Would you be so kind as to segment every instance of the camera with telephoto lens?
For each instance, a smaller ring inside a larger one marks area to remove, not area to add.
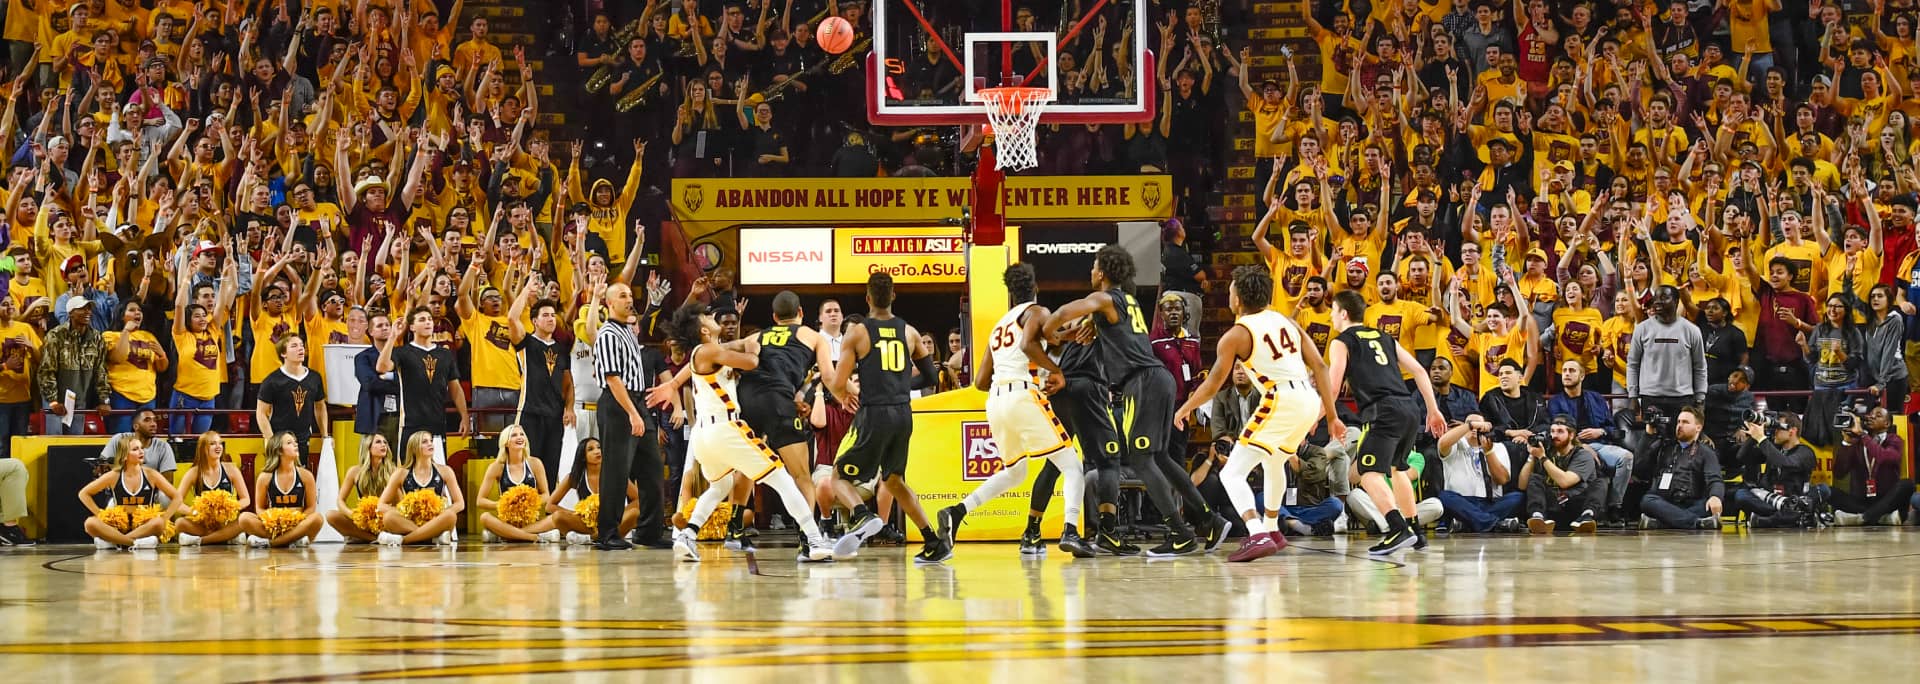
[[[1529,448],[1539,447],[1544,451],[1548,446],[1548,442],[1545,436],[1536,434],[1526,438]]]
[[[1675,416],[1669,415],[1663,410],[1656,406],[1647,406],[1642,408],[1642,423],[1660,436],[1673,437],[1674,431]]]
[[[1864,426],[1866,413],[1871,409],[1871,404],[1861,400],[1856,400],[1850,403],[1840,405],[1836,410],[1833,423],[1833,429],[1840,431],[1852,431],[1857,426]]]

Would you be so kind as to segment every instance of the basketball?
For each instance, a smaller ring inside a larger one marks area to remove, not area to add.
[[[845,52],[851,45],[854,39],[854,31],[851,25],[846,19],[835,16],[823,20],[816,29],[816,40],[818,45],[827,52],[831,54],[839,54]]]

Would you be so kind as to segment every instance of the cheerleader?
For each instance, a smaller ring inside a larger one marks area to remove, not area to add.
[[[217,431],[208,430],[199,437],[193,463],[182,478],[183,485],[182,498],[197,501],[202,494],[215,491],[223,491],[233,496],[237,503],[236,511],[245,511],[250,505],[252,498],[248,488],[237,484],[244,481],[244,476],[238,466],[225,459],[224,440]],[[221,527],[210,527],[194,519],[192,505],[181,507],[177,524],[179,546],[223,543],[239,538],[244,531],[238,517]]]
[[[546,508],[559,531],[563,532],[568,543],[574,545],[592,544],[593,538],[589,523],[574,511],[559,505],[570,490],[581,500],[596,495],[601,483],[599,472],[602,452],[598,438],[587,438],[578,445],[573,467],[548,496]],[[619,533],[624,536],[636,526],[639,515],[637,486],[631,481],[627,481],[627,508],[622,514]]]
[[[523,427],[516,423],[506,427],[499,435],[500,455],[489,467],[482,478],[476,504],[482,511],[481,520],[485,529],[485,541],[533,542],[552,543],[560,541],[561,533],[556,529],[553,515],[546,515],[524,527],[515,526],[500,517],[498,497],[514,487],[524,485],[534,488],[543,503],[549,496],[549,486],[541,460],[528,454],[529,439]]]
[[[345,479],[347,486],[340,489],[336,508],[327,513],[325,521],[351,543],[368,543],[376,541],[382,529],[380,516],[376,514],[371,520],[372,529],[362,528],[354,519],[350,512],[357,510],[362,499],[371,499],[377,503],[388,482],[397,470],[387,438],[383,434],[375,433],[361,439],[359,462],[348,470]]]
[[[464,507],[464,499],[451,468],[433,461],[433,434],[423,431],[413,433],[407,440],[399,468],[389,479],[380,499],[385,529],[377,538],[377,543],[389,546],[427,542],[453,544],[453,530]],[[405,495],[420,490],[430,490],[439,496],[444,504],[440,512],[423,523],[415,523],[399,510],[399,503]]]
[[[306,452],[297,435],[288,431],[282,431],[270,438],[260,458],[260,472],[256,477],[254,501],[259,502],[259,511],[242,514],[240,523],[250,537],[247,543],[254,547],[271,547],[308,546],[320,530],[323,520],[316,513],[316,501],[313,493],[317,491],[313,474],[300,465]],[[287,509],[299,511],[299,522],[276,536],[272,534],[262,515],[269,509]]]
[[[97,549],[155,548],[169,518],[168,514],[158,515],[125,533],[102,520],[103,509],[94,498],[100,492],[110,490],[110,506],[132,507],[156,505],[156,495],[163,495],[177,507],[179,500],[178,491],[158,470],[144,466],[145,446],[134,434],[121,434],[112,458],[112,471],[102,475],[81,489],[78,495],[84,506],[93,513],[84,522],[84,530],[94,538]]]

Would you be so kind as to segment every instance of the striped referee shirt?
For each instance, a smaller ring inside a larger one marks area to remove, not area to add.
[[[594,352],[596,368],[602,390],[608,388],[607,378],[618,376],[629,392],[637,392],[650,385],[643,367],[642,346],[628,324],[609,320],[605,322],[597,333]]]

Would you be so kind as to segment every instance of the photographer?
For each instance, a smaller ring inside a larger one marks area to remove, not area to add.
[[[1491,424],[1496,439],[1510,442],[1512,451],[1522,450],[1530,438],[1544,436],[1547,431],[1549,413],[1544,399],[1539,393],[1524,385],[1522,364],[1511,358],[1500,360],[1498,367],[1498,388],[1485,393],[1480,403],[1480,414]]]
[[[1653,441],[1651,452],[1636,460],[1633,470],[1633,479],[1649,487],[1649,492],[1640,498],[1643,529],[1652,529],[1655,524],[1674,529],[1718,529],[1724,493],[1721,471],[1715,450],[1701,440],[1704,422],[1703,410],[1696,407],[1684,407],[1673,420],[1673,438]],[[1649,425],[1649,431],[1658,430],[1657,426]]]
[[[1549,399],[1548,410],[1552,416],[1570,418],[1580,441],[1593,449],[1600,465],[1596,487],[1596,510],[1604,512],[1610,521],[1624,521],[1623,504],[1629,482],[1633,458],[1632,452],[1624,447],[1621,435],[1605,400],[1599,393],[1585,391],[1586,367],[1577,359],[1569,359],[1561,364],[1562,393]]]
[[[1520,528],[1515,514],[1524,506],[1524,495],[1520,490],[1505,491],[1511,474],[1509,452],[1506,444],[1493,439],[1493,425],[1478,414],[1466,416],[1466,421],[1455,424],[1438,439],[1439,452],[1442,456],[1445,489],[1437,494],[1446,516],[1453,521],[1454,531],[1472,533],[1492,531],[1515,532]]]
[[[1767,424],[1748,422],[1738,436],[1741,446],[1739,461],[1750,465],[1743,479],[1744,485],[1734,487],[1732,494],[1732,510],[1749,512],[1752,527],[1798,527],[1812,521],[1805,516],[1813,507],[1811,501],[1802,499],[1816,461],[1814,452],[1800,440],[1802,425],[1801,417],[1791,414],[1778,414]],[[1764,473],[1760,472],[1759,464],[1765,464]]]
[[[1518,474],[1519,481],[1525,482],[1526,505],[1529,516],[1527,527],[1534,534],[1548,534],[1563,525],[1581,533],[1592,533],[1597,527],[1592,510],[1592,487],[1598,468],[1598,461],[1592,450],[1579,443],[1572,422],[1563,417],[1554,419],[1546,437],[1537,437],[1527,441],[1528,459]]]
[[[1706,419],[1706,435],[1716,444],[1734,444],[1736,436],[1751,418],[1755,405],[1755,398],[1750,390],[1753,377],[1753,370],[1741,365],[1727,375],[1725,384],[1712,384],[1708,389],[1704,408]],[[1734,458],[1722,459],[1723,477],[1731,478],[1739,475],[1743,470],[1741,455],[1737,453]]]
[[[1842,444],[1834,451],[1832,463],[1834,486],[1827,499],[1837,512],[1835,518],[1843,524],[1898,524],[1897,518],[1890,517],[1902,510],[1915,491],[1914,481],[1899,478],[1905,442],[1892,429],[1891,413],[1886,409],[1876,407],[1867,414],[1864,421],[1850,413],[1851,423],[1842,433]]]

